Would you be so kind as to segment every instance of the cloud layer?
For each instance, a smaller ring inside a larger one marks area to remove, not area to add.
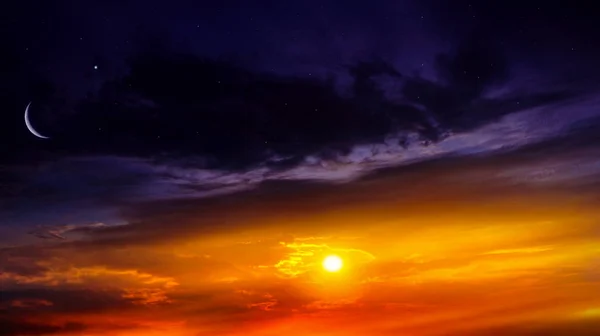
[[[403,174],[381,173],[364,180],[337,186],[305,185],[295,189],[285,185],[266,185],[251,192],[201,200],[137,202],[121,207],[121,218],[127,225],[73,225],[50,228],[67,239],[39,240],[0,249],[2,294],[0,312],[8,335],[18,333],[73,335],[80,333],[125,335],[169,332],[174,335],[316,333],[335,329],[339,335],[412,333],[421,335],[458,334],[482,335],[509,329],[524,335],[536,330],[575,330],[585,335],[586,330],[596,330],[600,271],[598,264],[596,194],[556,186],[528,187],[490,178],[505,165],[514,166],[514,156],[478,162],[458,160],[453,164],[423,164],[420,169],[406,168]],[[340,274],[325,273],[320,266],[322,258],[333,253],[344,259],[345,267]]]

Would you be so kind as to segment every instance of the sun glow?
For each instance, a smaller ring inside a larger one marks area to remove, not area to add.
[[[343,262],[341,258],[337,256],[332,255],[327,257],[323,260],[323,264],[322,264],[324,269],[329,272],[335,272],[339,271],[342,267],[343,266]]]

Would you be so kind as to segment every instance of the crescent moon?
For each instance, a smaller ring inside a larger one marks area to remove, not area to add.
[[[29,110],[31,103],[31,101],[27,106],[25,110],[25,113],[24,117],[26,126],[29,131],[35,136],[42,139],[49,139],[49,137],[44,136],[36,131],[32,125],[31,124],[29,118]]]

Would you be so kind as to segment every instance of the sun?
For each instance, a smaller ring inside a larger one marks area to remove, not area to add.
[[[324,269],[329,272],[337,272],[342,268],[343,264],[343,262],[341,258],[337,256],[333,255],[332,255],[330,256],[329,256],[324,259],[322,264]]]

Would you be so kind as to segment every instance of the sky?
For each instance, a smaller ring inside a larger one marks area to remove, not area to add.
[[[592,7],[536,2],[509,4],[499,1],[301,1],[226,1],[211,6],[192,1],[58,1],[43,3],[25,0],[3,12],[1,35],[5,48],[0,61],[0,335],[167,335],[182,336],[223,335],[597,335],[600,331],[600,196],[598,56],[600,35]],[[327,256],[339,256],[343,268],[331,273],[321,265]]]

